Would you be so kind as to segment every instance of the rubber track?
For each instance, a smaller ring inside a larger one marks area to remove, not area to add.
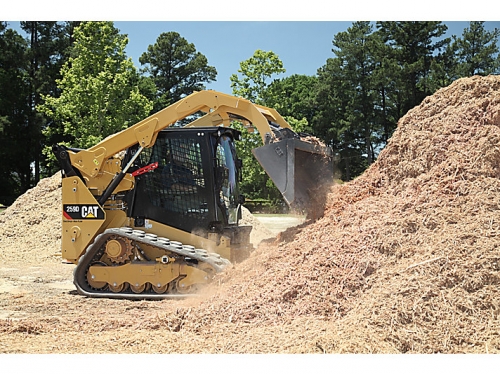
[[[109,291],[103,291],[92,288],[87,281],[86,274],[91,264],[95,261],[99,261],[104,253],[104,243],[112,236],[119,236],[130,239],[134,242],[156,247],[182,257],[192,259],[209,264],[214,268],[216,272],[222,272],[230,263],[228,260],[215,253],[209,253],[205,250],[199,249],[163,238],[127,227],[108,229],[96,237],[94,241],[87,249],[85,253],[80,259],[74,271],[74,283],[79,294],[89,297],[96,297],[120,299],[142,300],[147,299],[162,299],[183,298],[197,295],[195,294],[158,294],[151,290],[141,293],[134,293],[129,289],[125,291],[117,293]]]

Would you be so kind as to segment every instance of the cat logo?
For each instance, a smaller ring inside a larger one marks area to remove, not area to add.
[[[81,210],[82,218],[96,218],[97,216],[98,206],[85,206],[85,205],[81,207]]]
[[[69,204],[63,206],[63,217],[67,220],[95,219],[104,219],[105,217],[104,212],[100,206],[95,204],[94,205],[76,204]]]

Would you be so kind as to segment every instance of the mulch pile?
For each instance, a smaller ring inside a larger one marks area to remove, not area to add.
[[[371,168],[354,181],[333,188],[329,195],[324,216],[316,221],[283,233],[273,246],[261,246],[250,259],[223,275],[216,291],[192,316],[197,321],[270,325],[307,316],[335,322],[339,338],[322,344],[334,350],[342,349],[352,352],[499,352],[500,271],[500,76],[463,78],[435,93],[401,119],[391,140]]]
[[[0,259],[17,260],[36,263],[42,259],[56,259],[60,262],[61,246],[61,216],[62,212],[61,199],[61,173],[56,173],[52,177],[43,179],[36,186],[22,195],[8,208],[0,214]]]
[[[143,317],[141,328],[154,330],[174,327],[174,333],[203,340],[198,343],[225,352],[309,352],[313,349],[323,352],[499,353],[500,349],[500,248],[500,76],[478,77],[459,79],[429,97],[401,119],[393,136],[377,160],[363,175],[351,182],[333,187],[328,195],[323,216],[282,233],[274,241],[261,244],[251,257],[218,276],[200,300],[174,304],[166,300],[154,305],[155,313]],[[9,255],[4,248],[29,244],[29,250],[44,256],[52,255],[60,238],[60,202],[56,189],[46,188],[46,200],[33,199],[34,190],[24,195],[0,217],[1,259]],[[43,230],[37,231],[44,221],[53,226],[51,250],[47,250]],[[109,301],[89,300],[91,304],[108,305]],[[29,240],[24,233],[38,233]],[[32,209],[35,218],[26,212],[26,208]],[[164,313],[158,313],[158,306],[166,308]],[[158,335],[158,341],[165,342],[164,335]]]

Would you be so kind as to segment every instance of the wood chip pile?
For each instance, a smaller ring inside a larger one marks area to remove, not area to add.
[[[251,258],[223,276],[217,291],[195,314],[198,320],[268,325],[304,316],[311,316],[335,322],[340,338],[329,347],[353,352],[380,351],[407,352],[499,352],[500,274],[500,76],[463,78],[435,93],[401,119],[394,135],[376,163],[360,177],[350,183],[335,187],[329,195],[324,216],[315,222],[284,233],[281,241],[272,246],[261,246]]]
[[[0,259],[4,259],[24,261],[35,263],[43,259],[60,257],[61,249],[61,173],[56,173],[52,177],[43,179],[34,187],[21,196],[8,208],[0,216]]]

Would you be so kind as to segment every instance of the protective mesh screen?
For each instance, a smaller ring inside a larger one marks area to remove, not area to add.
[[[195,139],[180,139],[158,138],[154,148],[145,149],[141,155],[141,164],[147,165],[158,161],[158,168],[152,172],[146,174],[145,187],[151,203],[155,206],[161,207],[167,211],[188,215],[202,216],[207,213],[206,184],[203,167],[200,143]]]

